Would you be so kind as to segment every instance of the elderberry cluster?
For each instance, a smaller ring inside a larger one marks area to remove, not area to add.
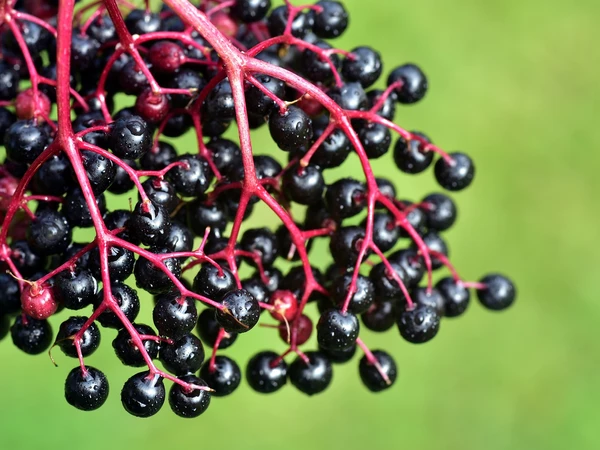
[[[437,336],[441,322],[465,313],[474,289],[482,306],[495,311],[511,306],[517,293],[509,277],[494,273],[473,282],[464,281],[451,264],[444,234],[457,220],[457,205],[445,191],[459,191],[470,185],[476,172],[472,159],[463,152],[445,153],[421,132],[406,131],[393,122],[397,108],[419,102],[428,92],[428,80],[421,68],[411,63],[385,68],[378,50],[364,45],[344,52],[330,43],[346,31],[350,18],[342,2],[323,0],[311,5],[271,7],[270,0],[202,1],[194,7],[181,0],[170,0],[159,10],[130,8],[128,1],[106,0],[91,8],[69,11],[73,1],[26,1],[0,0],[5,15],[0,30],[0,138],[6,155],[0,170],[0,338],[8,336],[21,351],[35,356],[56,347],[80,363],[66,375],[65,400],[82,411],[100,408],[109,394],[108,376],[85,361],[99,347],[102,335],[109,335],[116,355],[124,365],[140,369],[125,382],[120,394],[125,411],[140,417],[153,416],[167,400],[175,415],[196,418],[208,408],[211,398],[233,394],[244,378],[253,390],[267,395],[289,383],[308,396],[324,391],[332,381],[334,366],[352,360],[359,347],[358,373],[366,388],[375,392],[389,388],[399,375],[396,363],[386,350],[370,350],[360,336],[361,326],[377,333],[397,328],[402,339],[419,345]],[[241,366],[222,352],[258,324],[272,328],[288,349],[279,354],[271,342]],[[431,167],[441,190],[412,201],[397,195],[396,186]],[[252,228],[245,224],[260,201],[277,215],[279,226]],[[374,176],[368,160],[389,157],[399,171],[393,180]],[[272,149],[251,149],[250,130],[266,127],[273,141]],[[359,157],[363,173],[334,172],[353,154]],[[310,251],[314,240],[327,240],[330,260]],[[94,229],[95,239],[86,243],[74,239],[78,229]],[[138,323],[140,308],[153,308],[153,324]],[[315,325],[304,308],[313,301],[320,313]],[[66,317],[55,332],[48,319],[58,313]],[[153,305],[141,305],[140,291],[153,295]],[[223,137],[235,121],[239,139]],[[195,134],[197,146],[178,138],[189,132]],[[314,332],[317,349],[303,349]],[[384,90],[372,87],[386,73]],[[70,48],[70,60],[58,59]],[[168,394],[163,380],[172,381]],[[433,273],[446,270],[433,282]]]

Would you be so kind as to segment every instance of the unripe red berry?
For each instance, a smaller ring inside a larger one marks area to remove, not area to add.
[[[23,312],[29,316],[38,320],[43,320],[48,318],[56,312],[58,307],[58,303],[55,299],[54,294],[51,287],[40,285],[34,282],[25,286],[21,294],[21,303]]]
[[[167,98],[165,95],[154,93],[148,88],[141,93],[138,97],[135,104],[135,110],[142,118],[151,123],[159,123],[166,117],[169,111],[169,103]]]
[[[31,119],[40,114],[47,116],[50,114],[52,105],[48,97],[40,91],[37,92],[37,98],[34,94],[33,89],[30,88],[18,94],[15,101],[15,111],[18,118],[22,120]]]
[[[270,311],[271,316],[275,319],[281,322],[287,321],[290,322],[295,318],[298,310],[298,302],[292,291],[282,290],[276,290],[271,296],[268,302],[276,308]]]
[[[279,328],[279,335],[284,342],[290,342],[291,338],[289,332],[293,333],[293,327],[297,326],[296,336],[296,340],[295,344],[298,346],[305,344],[309,339],[312,334],[313,326],[311,319],[307,316],[303,314],[297,319],[296,324],[292,324],[288,327],[282,324]]]
[[[174,72],[179,69],[185,60],[185,55],[183,49],[178,45],[172,42],[166,41],[155,42],[149,50],[148,57],[153,69],[161,72],[165,72],[169,73]]]
[[[218,29],[222,34],[230,38],[235,37],[238,30],[238,26],[236,22],[228,15],[222,12],[218,12],[211,17],[212,22]]]
[[[0,213],[6,212],[10,205],[13,196],[17,188],[19,180],[8,173],[0,178]]]

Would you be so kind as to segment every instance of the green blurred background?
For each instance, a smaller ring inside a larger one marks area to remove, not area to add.
[[[487,271],[500,270],[514,277],[520,293],[515,307],[503,313],[486,312],[475,301],[464,318],[444,321],[439,337],[426,346],[413,346],[401,340],[395,329],[384,335],[364,334],[366,343],[389,350],[397,360],[401,375],[392,390],[374,396],[360,385],[356,361],[335,368],[334,383],[326,393],[310,399],[289,386],[273,396],[259,396],[243,384],[232,398],[214,399],[206,415],[192,421],[176,418],[166,406],[155,418],[143,420],[128,416],[120,407],[119,390],[125,379],[136,371],[118,365],[110,345],[114,332],[104,331],[104,347],[87,361],[108,374],[113,392],[105,406],[94,413],[81,413],[63,401],[63,380],[75,363],[56,351],[58,369],[45,356],[31,357],[20,353],[6,340],[0,344],[0,446],[5,449],[38,448],[42,449],[175,448],[346,449],[375,448],[466,449],[599,449],[597,427],[600,422],[600,359],[597,328],[600,321],[598,245],[600,145],[599,32],[600,3],[595,0],[580,0],[571,3],[555,0],[507,0],[486,2],[471,0],[370,1],[345,0],[353,24],[337,45],[346,49],[369,43],[381,50],[388,68],[411,60],[422,65],[430,80],[430,93],[418,106],[400,108],[396,121],[407,128],[426,131],[445,150],[463,149],[474,157],[477,167],[476,183],[455,197],[461,211],[458,226],[448,234],[452,259],[466,279],[476,279]],[[376,173],[392,177],[403,197],[419,199],[435,186],[431,172],[413,179],[392,169],[389,156],[374,163]],[[251,354],[261,349],[284,347],[267,329],[245,335],[228,353],[243,365]],[[273,149],[263,133],[254,141],[257,149]],[[273,218],[254,214],[252,226]],[[358,171],[356,161],[350,162],[347,173]]]

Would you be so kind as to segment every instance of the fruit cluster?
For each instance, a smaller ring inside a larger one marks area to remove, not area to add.
[[[289,349],[282,353],[273,352],[274,343],[250,358],[243,373],[251,389],[271,394],[289,382],[308,396],[322,392],[332,381],[333,365],[352,360],[358,346],[363,354],[357,368],[366,388],[378,392],[394,384],[398,370],[393,358],[383,350],[370,350],[359,336],[361,326],[378,333],[397,327],[405,341],[422,344],[437,335],[441,321],[465,313],[473,290],[484,307],[497,311],[512,305],[517,291],[508,277],[493,273],[476,282],[465,282],[450,263],[443,233],[456,222],[457,206],[446,193],[434,192],[415,202],[399,198],[394,183],[373,173],[369,160],[389,156],[402,174],[418,174],[432,166],[437,183],[448,192],[467,188],[476,173],[471,158],[462,152],[444,153],[423,133],[406,131],[393,122],[396,107],[419,102],[427,92],[428,80],[418,65],[402,64],[388,72],[386,89],[372,88],[385,70],[379,52],[366,45],[345,52],[329,44],[349,26],[349,14],[340,2],[323,0],[311,5],[271,7],[270,0],[203,0],[196,6],[185,0],[167,0],[159,12],[146,5],[138,10],[126,0],[95,1],[75,9],[75,0],[0,1],[0,136],[7,155],[0,169],[0,337],[10,335],[15,346],[28,354],[40,354],[55,346],[80,362],[66,377],[65,399],[83,411],[101,407],[110,388],[105,373],[83,362],[99,347],[101,330],[114,328],[113,350],[123,364],[144,369],[130,378],[120,391],[124,408],[134,416],[147,417],[159,411],[167,397],[163,379],[173,381],[167,399],[175,414],[192,418],[205,412],[212,397],[230,395],[242,382],[240,365],[220,352],[258,324],[272,328]],[[249,228],[245,222],[260,201],[277,216],[279,227]],[[281,160],[252,148],[251,131],[266,126]],[[137,322],[140,290],[154,295],[153,326]],[[363,172],[332,179],[351,153],[358,157]],[[309,252],[315,239],[328,241],[331,261]],[[89,242],[74,241],[78,229],[93,229],[95,238]],[[54,334],[48,319],[58,313],[69,315]],[[320,315],[315,326],[304,307],[315,301]],[[188,131],[196,136],[196,149],[177,139]],[[301,349],[315,331],[318,350]],[[130,200],[130,209],[116,209],[114,197]],[[433,271],[448,268],[450,273],[433,283]],[[235,121],[237,139],[222,137]]]

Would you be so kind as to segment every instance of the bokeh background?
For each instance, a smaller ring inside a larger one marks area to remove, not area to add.
[[[206,415],[192,421],[176,418],[167,406],[155,417],[143,420],[128,416],[121,408],[118,390],[135,369],[120,367],[111,350],[112,331],[103,332],[104,346],[87,361],[108,374],[113,392],[105,406],[94,413],[81,413],[63,401],[63,380],[75,363],[56,351],[58,369],[45,356],[31,357],[18,352],[7,339],[0,343],[0,446],[5,449],[132,448],[155,449],[206,448],[315,449],[408,448],[431,449],[600,449],[600,349],[597,330],[600,323],[599,241],[600,100],[599,1],[584,0],[568,3],[556,0],[508,0],[485,2],[470,0],[372,1],[346,0],[352,25],[337,45],[346,49],[369,43],[382,51],[387,69],[408,61],[419,63],[430,78],[430,90],[423,103],[398,110],[397,122],[406,128],[426,131],[442,148],[466,150],[476,160],[477,176],[473,187],[454,196],[461,210],[458,225],[448,235],[452,259],[467,280],[495,270],[509,273],[518,284],[519,298],[512,310],[491,314],[474,302],[463,318],[444,321],[438,337],[424,347],[403,342],[395,329],[383,335],[365,334],[366,343],[389,350],[397,360],[401,377],[391,390],[374,396],[361,386],[356,361],[335,368],[334,382],[326,393],[310,399],[288,386],[273,397],[256,394],[243,384],[231,398],[214,399]],[[415,178],[396,172],[388,157],[374,163],[376,173],[391,177],[404,197],[417,200],[436,187],[431,172]],[[257,330],[226,351],[243,366],[251,354],[262,349],[283,349],[283,344],[268,330]],[[255,148],[276,151],[264,134],[257,135]],[[255,214],[252,225],[274,223],[270,215]],[[359,173],[355,160],[347,166],[348,173]],[[146,321],[151,306],[146,302]]]

